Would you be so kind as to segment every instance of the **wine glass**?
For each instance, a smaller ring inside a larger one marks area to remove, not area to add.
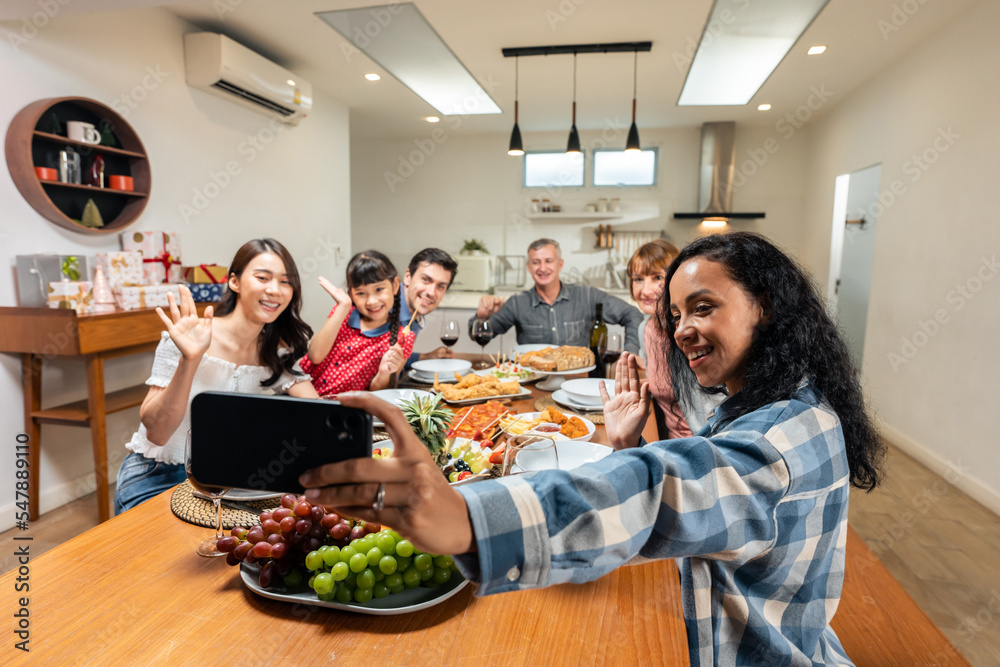
[[[460,335],[460,329],[458,321],[449,319],[443,321],[440,334],[440,339],[442,344],[450,348],[456,344]]]
[[[217,549],[216,545],[218,540],[223,537],[222,526],[221,497],[230,490],[229,488],[202,484],[193,477],[192,470],[192,437],[190,429],[187,434],[185,449],[185,470],[189,483],[198,491],[210,497],[213,501],[216,515],[216,529],[214,537],[205,539],[196,546],[196,553],[201,556],[208,557],[217,557],[226,555]]]
[[[558,451],[554,439],[532,434],[524,434],[508,437],[506,446],[502,471],[503,476],[543,470],[559,470]]]
[[[481,346],[481,360],[474,365],[478,369],[490,368],[491,364],[485,360],[485,347],[493,337],[493,328],[488,318],[477,318],[473,321],[472,334],[472,339]]]
[[[614,368],[622,353],[622,335],[619,333],[609,333],[603,356],[603,361],[605,362],[609,377],[614,379]]]

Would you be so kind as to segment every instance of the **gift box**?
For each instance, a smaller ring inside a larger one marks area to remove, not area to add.
[[[179,283],[184,281],[180,257],[180,247],[179,236],[173,232],[147,231],[136,231],[134,232],[122,232],[121,237],[122,249],[126,251],[133,251],[141,253],[144,272],[145,277],[141,284]]]
[[[97,265],[101,267],[111,289],[123,286],[136,286],[145,284],[142,259],[142,255],[137,252],[119,252],[99,253],[96,256]]]
[[[226,283],[228,275],[228,267],[213,264],[207,265],[203,264],[196,266],[187,266],[183,267],[183,279],[185,283],[209,284]]]
[[[179,284],[158,284],[156,285],[122,286],[113,289],[116,304],[120,310],[132,310],[157,307],[165,307],[169,305],[167,294],[173,294],[175,304],[180,302]]]
[[[66,280],[71,281],[90,281],[91,267],[87,257],[82,255],[34,254],[16,256],[16,268],[19,305],[23,307],[43,307],[47,305],[49,283]]]
[[[227,287],[226,284],[187,283],[186,286],[190,291],[195,302],[207,302],[214,303],[220,301]]]
[[[50,282],[48,287],[47,304],[49,308],[74,309],[78,314],[87,314],[91,310],[93,305],[92,286],[90,281],[66,281]]]

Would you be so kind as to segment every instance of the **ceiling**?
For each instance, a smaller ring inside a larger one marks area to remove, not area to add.
[[[855,88],[926,39],[979,0],[950,0],[946,3],[900,3],[896,0],[831,0],[747,106],[680,107],[676,104],[693,54],[712,6],[712,0],[509,0],[499,2],[460,0],[416,0],[416,5],[447,44],[505,112],[499,115],[462,117],[461,123],[449,123],[450,133],[508,132],[513,122],[514,60],[502,57],[502,47],[652,40],[652,52],[638,54],[638,124],[640,128],[694,126],[706,121],[734,120],[742,124],[770,125],[808,102],[814,90],[825,90],[831,100],[811,115],[815,119]],[[200,29],[224,33],[312,82],[314,88],[349,106],[352,138],[425,136],[429,128],[423,118],[438,112],[382,70],[318,18],[314,12],[375,5],[385,0],[201,0],[186,2],[155,0],[78,0],[67,5],[67,13],[160,4]],[[631,110],[632,54],[580,54],[578,64],[578,126],[582,130],[627,126]],[[569,129],[572,88],[572,56],[527,57],[520,59],[520,126],[524,133]],[[35,0],[6,0],[0,18],[17,18],[38,10]],[[820,43],[829,47],[821,56],[806,56],[807,47]],[[380,81],[370,83],[363,76],[370,71],[384,75]],[[752,0],[731,0],[735,12]],[[760,103],[771,103],[771,111],[757,111]],[[911,15],[899,8],[901,4],[911,8]]]

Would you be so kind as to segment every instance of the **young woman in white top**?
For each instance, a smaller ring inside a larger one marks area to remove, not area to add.
[[[140,427],[126,447],[131,450],[119,469],[115,494],[116,515],[183,481],[185,442],[190,425],[190,406],[193,395],[210,390],[255,394],[275,392],[294,396],[319,398],[308,377],[297,365],[305,353],[313,330],[300,318],[301,284],[296,265],[285,247],[273,238],[250,240],[239,249],[231,262],[227,288],[217,308],[209,306],[200,318],[188,289],[181,287],[180,305],[170,300],[170,316],[156,308],[166,328],[155,354],[149,392],[140,409]]]

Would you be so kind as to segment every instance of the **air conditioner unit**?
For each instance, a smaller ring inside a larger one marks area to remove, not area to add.
[[[190,86],[224,98],[285,123],[296,125],[308,114],[312,105],[312,85],[294,74],[246,47],[221,34],[205,32],[188,34],[184,37],[185,49],[186,81]]]

